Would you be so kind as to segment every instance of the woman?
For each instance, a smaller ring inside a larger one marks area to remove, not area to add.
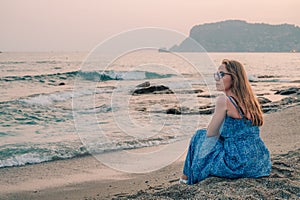
[[[203,129],[197,131],[193,136],[191,140],[185,162],[182,176],[180,179],[180,183],[194,184],[210,176],[214,176],[230,178],[249,177],[258,177],[269,176],[271,169],[271,164],[269,152],[259,135],[259,128],[263,123],[262,111],[258,102],[252,90],[245,71],[243,65],[237,61],[231,60],[223,60],[218,72],[214,74],[217,90],[224,92],[226,96],[219,96],[216,101],[215,112],[208,126],[207,130]]]

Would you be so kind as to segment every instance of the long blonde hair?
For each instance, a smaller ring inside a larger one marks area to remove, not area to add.
[[[247,77],[246,72],[243,66],[240,62],[234,60],[230,60],[224,59],[222,62],[226,67],[227,70],[230,74],[232,78],[232,83],[231,90],[233,94],[237,97],[238,104],[242,105],[245,109],[245,114],[249,113],[250,115],[250,119],[252,120],[252,124],[256,126],[262,126],[263,124],[263,119],[261,107],[259,103],[252,90],[251,86]]]

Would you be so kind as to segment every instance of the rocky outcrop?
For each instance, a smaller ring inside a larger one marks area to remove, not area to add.
[[[300,43],[294,43],[300,40],[300,27],[294,25],[288,24],[273,25],[260,23],[247,23],[246,21],[236,20],[228,20],[219,22],[203,24],[192,27],[189,37],[184,40],[178,45],[174,45],[169,51],[190,52],[203,52],[204,49],[208,52],[290,52],[291,50],[300,51]],[[197,45],[196,45],[194,41],[196,41],[204,48],[201,48]]]
[[[148,81],[145,82],[140,84],[136,86],[137,88],[144,87],[149,87],[150,86],[150,82]]]
[[[278,101],[267,103],[263,104],[262,107],[262,111],[265,113],[274,112],[280,109],[282,109],[288,106],[299,103],[300,101],[300,99],[296,97],[288,97],[284,98]]]
[[[155,85],[157,86],[152,86],[139,88],[135,89],[132,93],[132,95],[149,94],[173,94],[174,92],[167,87],[163,85]]]
[[[197,95],[197,97],[206,98],[216,98],[217,96],[218,95],[208,94],[204,94],[200,95]]]
[[[275,92],[275,94],[286,95],[295,94],[295,93],[299,94],[300,92],[300,88],[294,87],[292,87],[287,89],[281,90],[279,90]]]
[[[181,114],[181,109],[179,108],[170,108],[166,110],[166,114],[173,114],[178,115],[176,114]]]
[[[278,101],[272,101],[264,96],[265,94],[258,95],[258,100],[261,106],[263,113],[275,112],[284,108],[300,104],[300,87],[292,87],[288,88],[279,90],[275,90],[274,94],[279,95],[290,95]],[[195,94],[204,92],[203,94],[198,94],[197,97],[202,98],[215,98],[218,96],[215,94],[210,94],[206,92],[201,89],[181,90],[174,92],[169,88],[163,85],[152,85],[147,81],[143,83],[138,85],[137,85],[135,90],[132,93],[132,95],[153,94],[175,94],[173,93],[181,94]],[[178,115],[197,115],[195,114],[209,115],[214,113],[215,106],[210,104],[205,106],[195,107],[181,107],[177,106],[171,107],[168,105],[166,110],[154,111],[152,112],[158,113],[162,113]],[[141,111],[145,112],[149,111],[145,108],[136,108],[137,111]],[[267,95],[271,95],[268,92]]]
[[[264,97],[258,97],[258,100],[260,104],[264,104],[269,103],[272,101]]]

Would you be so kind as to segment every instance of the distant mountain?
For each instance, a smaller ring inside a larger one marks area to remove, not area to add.
[[[203,46],[206,51],[211,52],[288,52],[293,51],[300,52],[300,28],[294,25],[287,24],[275,25],[260,23],[247,23],[246,21],[236,20],[229,20],[225,21],[194,26],[190,32],[189,38],[186,38],[180,45],[176,45],[169,49],[170,51],[191,52],[204,51],[193,44],[192,40],[195,40]]]

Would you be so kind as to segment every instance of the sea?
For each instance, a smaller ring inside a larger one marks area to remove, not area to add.
[[[88,52],[0,52],[0,168],[7,167],[14,167],[76,157],[93,154],[103,154],[107,152],[141,148],[173,143],[191,137],[197,129],[206,127],[212,115],[208,114],[200,114],[196,112],[197,108],[214,104],[214,97],[219,94],[215,89],[213,74],[217,69],[223,59],[234,59],[240,61],[245,67],[249,79],[255,93],[274,101],[279,100],[283,97],[274,94],[276,90],[291,87],[299,87],[300,73],[300,53],[183,53],[179,54],[167,52],[160,52],[148,49],[129,53],[116,58],[107,54],[96,61],[90,59]],[[165,86],[170,88],[170,93],[159,92],[148,94],[133,94],[135,90],[142,88],[140,84],[155,86]],[[184,114],[167,114],[168,109],[179,109],[188,111]]]

